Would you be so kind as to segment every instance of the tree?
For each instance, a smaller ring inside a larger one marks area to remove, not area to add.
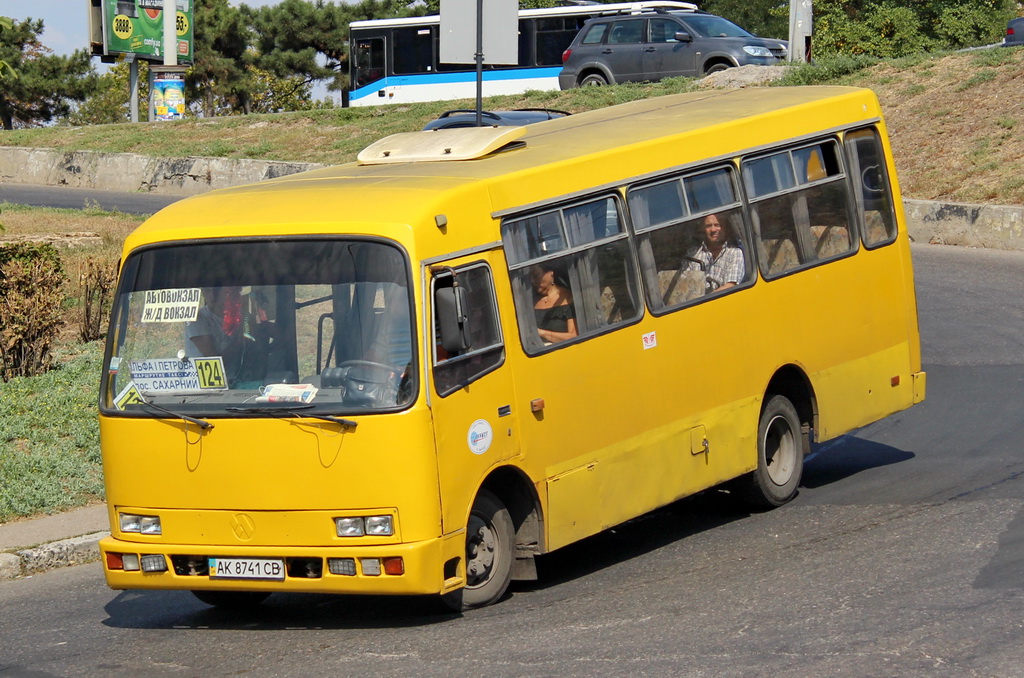
[[[249,112],[250,106],[249,101],[254,84],[246,67],[252,60],[252,53],[248,48],[252,38],[252,33],[239,9],[229,5],[228,0],[205,0],[194,5],[194,63],[186,75],[186,88],[188,98],[198,103],[203,115],[212,116],[218,110]]]
[[[0,60],[17,73],[17,78],[5,77],[3,86],[0,90],[0,124],[8,131],[16,126],[30,126],[43,124],[70,113],[73,102],[81,102],[95,89],[97,77],[86,50],[78,50],[68,57],[54,55],[38,40],[43,28],[42,20],[27,19],[21,22],[11,22],[11,28],[0,30]]]
[[[787,39],[789,30],[789,2],[777,0],[708,0],[700,3],[701,9],[725,18],[758,36],[783,39]]]
[[[348,58],[348,24],[352,21],[388,17],[409,16],[422,13],[422,7],[416,10],[408,0],[366,0],[354,5],[336,4],[324,1],[285,0],[279,4],[255,9],[242,5],[257,37],[254,44],[258,66],[281,77],[297,75],[310,82],[329,79],[328,89],[336,91],[344,89],[347,84]]]
[[[129,122],[131,118],[130,91],[130,64],[123,62],[115,64],[107,73],[99,76],[95,92],[64,120],[74,125],[102,124]],[[138,60],[139,98],[142,102],[148,101],[148,61]],[[144,107],[140,112],[140,119],[147,120],[148,110]]]
[[[17,74],[7,62],[0,60],[0,81],[5,78],[4,73],[6,69],[8,74],[7,77],[16,78]],[[12,20],[6,17],[0,17],[0,33],[4,30],[11,30],[13,26]]]
[[[1008,19],[1015,15],[1014,0],[853,0],[816,0],[814,7],[814,53],[818,56],[842,54],[863,54],[879,57],[898,57],[935,49],[954,49],[998,42]]]

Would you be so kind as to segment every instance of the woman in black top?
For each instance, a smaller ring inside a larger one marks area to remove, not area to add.
[[[578,333],[575,312],[571,292],[565,287],[556,282],[556,271],[548,264],[536,264],[531,269],[531,281],[535,294],[534,312],[539,335],[547,343],[553,343],[576,337]]]

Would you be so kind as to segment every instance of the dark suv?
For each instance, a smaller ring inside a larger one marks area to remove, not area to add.
[[[563,55],[563,68],[559,77],[560,89],[589,85],[601,85],[634,81],[655,81],[676,76],[697,77],[735,66],[750,65],[775,65],[784,62],[788,48],[787,41],[759,38],[721,17],[697,11],[658,11],[638,14],[600,17],[589,20]]]
[[[1003,44],[1005,46],[1024,46],[1024,17],[1010,20],[1007,26],[1006,33]]]

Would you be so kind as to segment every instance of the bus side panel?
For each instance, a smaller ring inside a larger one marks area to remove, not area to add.
[[[525,466],[532,477],[546,479],[548,548],[556,548],[752,470],[756,463],[756,429],[761,397],[747,389],[749,361],[733,359],[747,339],[738,329],[737,298],[727,297],[657,319],[649,317],[639,324],[534,358],[520,358],[514,370],[519,399],[544,398],[545,409],[535,417],[521,419]],[[657,346],[645,350],[643,336],[655,330]],[[716,328],[713,338],[694,328]]]
[[[820,443],[909,407],[914,403],[913,374],[920,369],[911,359],[918,340],[916,324],[908,327],[906,306],[913,303],[912,288],[908,299],[906,275],[910,256],[903,241],[874,250],[862,250],[855,256],[822,265],[763,285],[771,293],[763,303],[788,317],[791,334],[766,337],[770,341],[791,347],[790,353],[780,352],[779,361],[798,361],[807,370],[817,399],[818,417],[815,434]]]

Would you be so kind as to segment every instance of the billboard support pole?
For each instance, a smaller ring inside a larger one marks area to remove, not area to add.
[[[139,85],[138,78],[139,74],[138,61],[133,58],[129,60],[130,118],[132,123],[139,123]],[[128,55],[133,57],[135,55]]]
[[[476,52],[475,56],[476,62],[476,127],[482,126],[482,96],[483,62],[484,57],[483,48],[483,0],[476,0]]]
[[[163,0],[163,46],[164,52],[163,63],[167,66],[177,66],[177,36],[176,13],[176,0]]]

